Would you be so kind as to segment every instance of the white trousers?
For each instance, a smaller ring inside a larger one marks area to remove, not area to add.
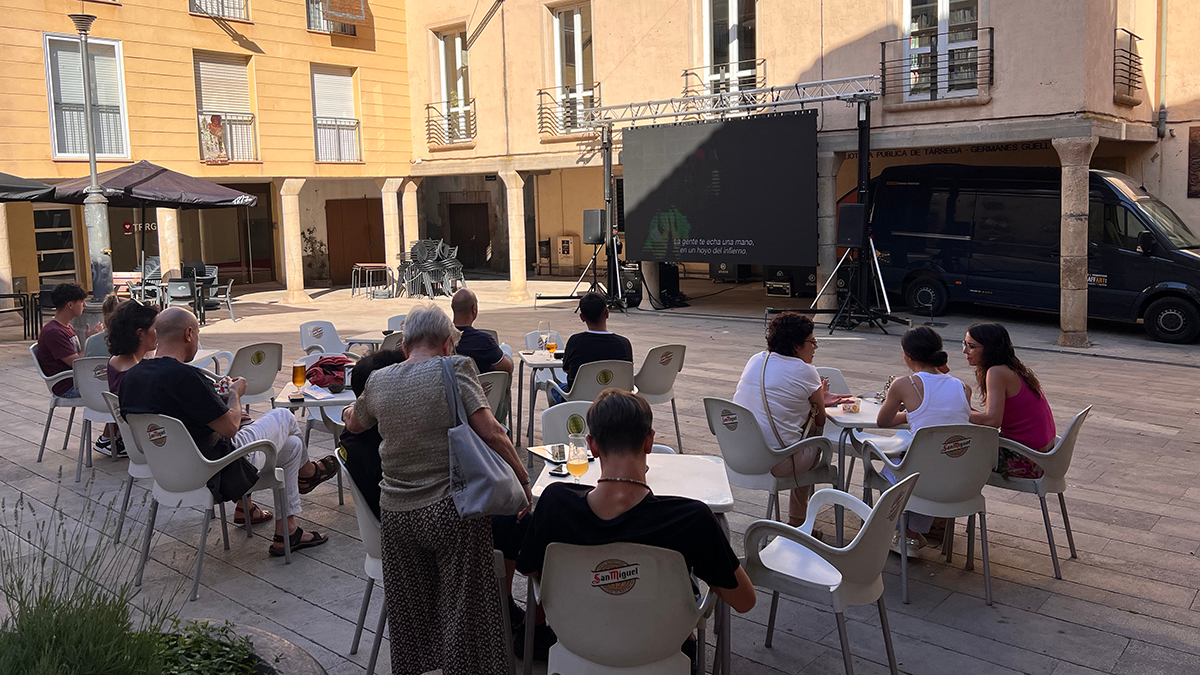
[[[298,471],[305,462],[305,450],[302,432],[293,413],[283,409],[272,409],[252,423],[241,428],[233,439],[234,445],[239,448],[258,440],[268,440],[274,443],[277,450],[276,465],[284,470],[284,493],[287,504],[287,516],[297,516],[302,510],[298,485]],[[263,452],[253,452],[247,458],[260,470],[265,464],[266,458]],[[274,511],[277,520],[282,514],[277,503]]]

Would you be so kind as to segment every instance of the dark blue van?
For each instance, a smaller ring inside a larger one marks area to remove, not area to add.
[[[966,301],[1055,312],[1059,309],[1060,197],[1060,170],[1056,168],[993,167],[956,165],[917,165],[886,168],[873,183],[874,195],[870,219],[886,289],[902,295],[914,313],[943,313],[949,301]],[[1200,236],[1161,201],[1148,193],[1133,178],[1111,171],[1090,171],[1088,310],[1091,317],[1130,322],[1144,321],[1145,330],[1156,340],[1178,343],[1193,342],[1200,333]]]

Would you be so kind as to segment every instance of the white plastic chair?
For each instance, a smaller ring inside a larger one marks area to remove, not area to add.
[[[710,431],[717,439],[730,483],[743,488],[768,491],[766,519],[771,519],[773,511],[776,520],[780,520],[779,492],[824,483],[836,484],[837,471],[832,462],[833,446],[829,439],[821,436],[804,439],[786,448],[775,450],[769,446],[753,412],[728,400],[710,397],[703,399]],[[785,458],[810,446],[820,448],[821,459],[815,468],[798,476],[774,476],[771,472],[773,467]]]
[[[686,675],[691,672],[689,659],[679,649],[690,633],[698,628],[697,664],[704,664],[704,622],[716,594],[710,593],[697,602],[682,554],[676,551],[632,543],[615,543],[599,546],[577,546],[554,542],[547,547],[540,582],[540,601],[559,640],[550,650],[547,675]],[[608,568],[637,573],[635,581],[595,582],[598,571]]]
[[[311,321],[300,324],[301,347],[306,354],[321,353],[328,355],[342,354],[354,360],[360,358],[358,354],[351,352],[348,344],[342,340],[333,324],[328,321]]]
[[[584,364],[580,366],[569,390],[564,390],[557,382],[551,381],[547,383],[547,390],[554,390],[566,401],[594,401],[604,389],[615,388],[632,392],[634,388],[633,377],[633,364],[627,361],[613,360],[604,360]]]
[[[897,520],[918,480],[918,474],[912,474],[884,493],[873,509],[847,493],[831,489],[818,490],[809,501],[806,521],[798,528],[767,520],[759,520],[748,527],[745,536],[745,570],[754,585],[773,590],[765,644],[769,649],[772,644],[779,594],[784,593],[790,596],[830,605],[835,613],[846,673],[853,675],[852,659],[844,615],[845,607],[877,604],[891,674],[897,675],[898,671],[883,596],[884,585],[882,575]],[[812,529],[821,506],[839,504],[855,512],[865,522],[853,541],[842,548],[831,546],[812,536]]]
[[[487,398],[488,403],[497,421],[503,422],[507,419],[506,427],[511,432],[512,427],[511,410],[511,374],[503,371],[493,371],[479,375],[479,380]]]
[[[121,417],[118,396],[108,391],[104,391],[103,397],[110,413],[116,421],[117,426],[122,438],[126,440],[126,450],[129,460],[127,467],[128,478],[125,482],[123,499],[114,536],[114,543],[119,543],[123,533],[123,525],[131,496],[131,492],[134,481],[140,479],[154,479],[144,455],[133,440],[133,436],[125,420]]]
[[[404,322],[406,318],[406,314],[391,316],[387,322],[387,329],[398,332],[402,332],[404,327]]]
[[[339,450],[341,436],[344,430],[344,425],[340,420],[345,407],[320,407],[321,420],[327,432],[333,436],[333,450],[332,455],[340,461]],[[336,476],[338,489],[338,505],[344,505],[344,489],[342,472],[339,471]]]
[[[888,490],[892,485],[874,469],[873,460],[879,460],[899,481],[918,473],[923,476],[910,497],[906,513],[901,515],[900,532],[906,532],[908,512],[949,519],[945,535],[948,544],[953,538],[953,518],[968,516],[966,570],[974,567],[974,526],[976,513],[979,517],[986,604],[992,605],[992,594],[986,530],[986,505],[982,490],[998,460],[998,429],[979,425],[963,424],[924,427],[915,433],[912,442],[902,458],[897,462],[869,440],[863,444],[866,495],[869,499],[871,489]],[[907,573],[908,567],[907,536],[900,535],[902,601],[908,603]]]
[[[652,454],[677,454],[675,450],[668,446],[661,444],[653,444],[651,449]]]
[[[37,343],[30,345],[29,350],[37,372],[45,384],[50,395],[50,405],[37,458],[38,463],[42,462],[49,431],[51,427],[55,409],[59,407],[70,407],[70,412],[67,429],[63,440],[62,451],[65,453],[69,440],[76,408],[86,407],[81,397],[71,398],[56,395],[53,391],[54,386],[64,380],[69,380],[73,378],[73,370],[67,370],[51,376],[46,375],[42,369],[37,357]]]
[[[686,346],[681,344],[669,344],[653,348],[647,353],[642,366],[634,375],[634,383],[638,394],[652,405],[670,402],[674,419],[678,448],[682,453],[682,441],[678,415],[673,387],[678,373],[683,369]]]
[[[107,378],[108,357],[82,357],[76,359],[72,364],[74,384],[80,393],[80,398],[84,405],[80,438],[80,445],[75,483],[80,482],[85,459],[88,467],[92,466],[92,423],[110,424],[114,421],[102,394],[108,391]],[[112,458],[116,460],[115,439],[111,439]]]
[[[404,335],[402,331],[397,331],[384,337],[380,347],[381,350],[394,350],[401,349]]]
[[[381,546],[381,524],[371,509],[367,508],[365,498],[352,478],[348,482],[355,509],[356,519],[365,554],[364,571],[367,576],[367,582],[349,654],[356,654],[365,622],[370,600],[376,581],[383,582],[383,576]],[[387,618],[387,609],[386,604],[381,609],[377,623],[366,675],[373,675]],[[341,471],[350,476],[340,451],[334,453]]]
[[[542,441],[544,445],[569,443],[569,436],[573,433],[588,434],[588,428],[586,420],[587,412],[591,404],[591,401],[576,401],[559,404],[546,409],[542,414]]]
[[[282,368],[283,356],[283,345],[275,342],[261,342],[240,347],[233,357],[228,371],[229,377],[243,377],[246,381],[246,393],[240,397],[240,402],[246,406],[266,401],[274,401],[277,395],[274,382]]]
[[[148,558],[159,504],[199,507],[204,511],[190,600],[197,600],[209,526],[213,517],[214,498],[206,482],[222,469],[240,458],[257,451],[265,453],[265,465],[259,472],[259,480],[245,494],[243,501],[247,535],[251,535],[249,496],[252,492],[267,489],[273,490],[278,518],[287,523],[286,502],[283,495],[284,470],[276,466],[277,449],[270,440],[259,440],[241,447],[217,461],[208,460],[202,455],[185,426],[177,419],[163,415],[143,414],[126,414],[130,436],[144,454],[154,479],[151,505],[135,585],[140,586]],[[229,548],[224,502],[219,502],[225,550]],[[290,536],[283,536],[286,563],[291,564]]]
[[[195,359],[187,364],[199,368],[206,364],[212,363],[213,371],[216,375],[221,375],[221,360],[224,359],[226,366],[230,365],[234,357],[233,353],[226,350],[220,350],[201,358]],[[198,343],[198,350],[202,348]]]
[[[1041,478],[1007,478],[993,471],[987,482],[988,485],[1003,489],[1037,494],[1040,502],[1056,579],[1062,579],[1046,498],[1047,494],[1057,493],[1062,517],[1067,536],[1071,560],[1077,557],[1064,496],[1067,485],[1065,478],[1079,433],[1091,409],[1091,405],[1075,416],[1062,436],[1057,437],[1054,447],[1046,453],[1036,451],[1012,440],[1000,436],[999,447],[1024,456],[1038,465],[1043,471]]]

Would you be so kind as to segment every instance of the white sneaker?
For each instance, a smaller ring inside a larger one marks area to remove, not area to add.
[[[94,451],[105,456],[112,457],[112,445],[110,439],[102,435],[95,443],[93,447]]]

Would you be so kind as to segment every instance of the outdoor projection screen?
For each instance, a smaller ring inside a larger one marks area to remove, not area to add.
[[[626,243],[629,260],[803,266],[817,265],[816,111],[800,111],[710,122],[624,129],[621,161],[623,167]]]

